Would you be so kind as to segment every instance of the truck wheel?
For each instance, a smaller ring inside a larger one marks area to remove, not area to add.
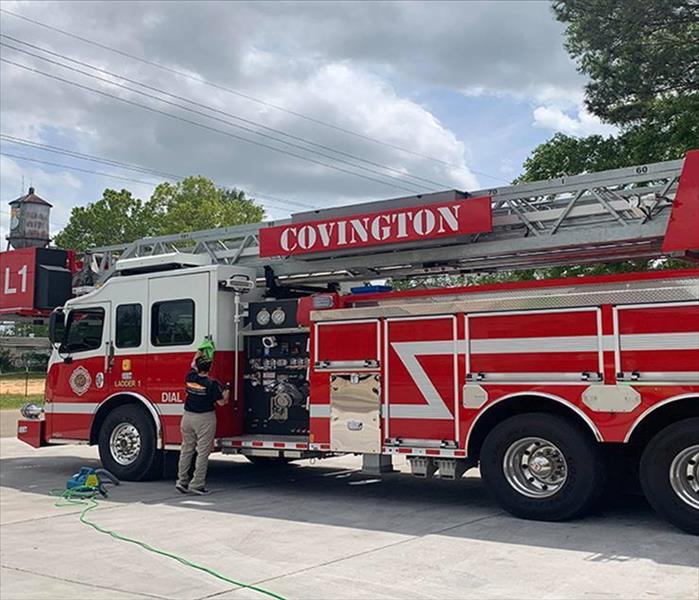
[[[602,454],[596,442],[567,419],[556,415],[545,413],[531,413],[511,417],[494,428],[486,438],[480,452],[481,474],[487,486],[505,510],[520,518],[549,521],[566,520],[582,514],[591,507],[600,496],[604,487],[606,470]]]
[[[641,486],[648,501],[657,512],[675,526],[689,533],[699,535],[699,418],[691,418],[667,426],[654,436],[646,447],[641,457],[640,468]]]
[[[125,405],[115,409],[108,414],[101,427],[98,440],[100,458],[104,467],[121,480],[134,481],[157,478],[162,473],[162,451],[157,450],[156,432],[151,419],[142,408],[134,405]]]

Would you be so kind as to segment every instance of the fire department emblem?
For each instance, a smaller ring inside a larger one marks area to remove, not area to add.
[[[104,373],[100,372],[96,374],[95,379],[95,383],[96,387],[100,389],[103,388],[104,384]]]
[[[89,389],[91,382],[91,377],[88,371],[84,367],[80,366],[71,373],[69,384],[72,390],[76,395],[81,396]]]

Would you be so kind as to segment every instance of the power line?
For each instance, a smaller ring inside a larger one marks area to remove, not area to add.
[[[303,151],[319,155],[323,157],[370,173],[378,176],[400,181],[401,179],[392,175],[388,175],[372,169],[314,150],[305,147],[255,130],[183,105],[179,104],[110,80],[56,61],[10,45],[5,42],[0,42],[0,45],[60,67],[80,74],[101,82],[138,94],[145,97],[189,112],[259,136]],[[394,185],[394,187],[416,193],[420,190]],[[96,70],[101,69],[87,65]],[[407,182],[411,185],[417,185],[412,182]],[[168,92],[159,92],[166,94]]]
[[[40,143],[0,133],[0,138],[8,142],[41,150],[47,151],[88,161],[113,166],[146,174],[150,174],[158,176],[164,176],[169,179],[176,180],[185,180],[185,176],[167,173],[132,163],[125,163],[89,154],[81,153],[67,149]],[[282,204],[281,208],[287,208],[291,204],[302,208],[311,209],[315,209],[319,206],[277,197],[257,192],[253,190],[247,190],[247,194],[253,199],[261,198],[273,203]],[[219,184],[217,184],[221,187],[229,187]],[[64,165],[67,168],[71,169],[72,167]],[[280,208],[272,206],[271,208]]]
[[[92,155],[86,154],[71,150],[41,143],[0,133],[0,138],[8,142],[39,149],[72,157],[87,160],[147,174],[155,175],[174,180],[184,179],[184,177],[130,163],[126,163]]]
[[[356,131],[339,126],[255,97],[191,74],[181,71],[98,42],[48,24],[5,9],[0,8],[0,12],[5,13],[33,24],[83,42],[154,67],[172,74],[189,79],[265,106],[269,107],[322,126],[409,154],[464,171],[464,165],[437,158],[360,133]],[[502,178],[484,172],[469,168],[470,171],[479,175],[502,182],[509,183]]]
[[[138,81],[113,72],[70,57],[66,55],[32,44],[9,35],[0,33],[1,36],[12,41],[62,59],[88,68],[170,97],[175,98],[210,111],[227,116],[242,122],[312,146],[326,150],[400,175],[404,178],[409,177],[416,180],[446,188],[452,187],[451,185],[411,174],[403,170],[363,158],[327,145],[317,143],[299,136],[287,133],[282,130],[267,126],[263,124],[191,99]],[[24,51],[30,55],[46,61],[43,57]],[[8,47],[21,52],[23,51],[8,45]],[[328,158],[333,158],[320,153],[319,154]]]
[[[154,186],[159,184],[154,182],[135,179],[102,172],[85,169],[79,167],[45,161],[25,156],[0,151],[0,155],[22,160],[48,165],[91,174],[123,180],[143,184]]]
[[[29,66],[18,63],[1,57],[0,61],[88,91],[159,114],[240,140],[309,162],[316,164],[384,185],[404,190],[413,193],[417,193],[415,189],[392,183],[359,173],[331,164],[279,148],[226,131],[161,110],[96,89]],[[123,88],[167,104],[173,105],[214,120],[220,121],[239,128],[243,127],[177,104],[176,104],[114,82],[109,81],[90,74],[85,74],[94,79],[102,80],[114,86]],[[40,56],[43,60],[57,64],[69,70],[79,72],[81,71]],[[293,145],[288,142],[282,142],[288,145]],[[265,134],[256,133],[264,137]],[[28,53],[21,49],[20,52]]]

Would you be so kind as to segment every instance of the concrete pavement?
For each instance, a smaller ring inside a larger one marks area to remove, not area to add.
[[[238,581],[259,585],[288,598],[318,599],[335,598],[688,598],[699,598],[699,545],[696,538],[681,533],[656,517],[641,498],[630,497],[596,515],[575,522],[555,524],[519,521],[501,512],[488,496],[476,474],[459,482],[423,481],[400,472],[380,479],[358,473],[359,458],[344,457],[278,470],[264,470],[236,457],[219,457],[211,460],[209,483],[216,493],[204,498],[178,495],[170,481],[122,484],[90,516],[101,525],[210,566]],[[231,585],[95,531],[78,522],[78,510],[55,508],[46,491],[60,486],[82,465],[98,465],[95,448],[70,446],[34,450],[10,438],[0,442],[0,595],[3,599],[122,598],[225,599],[264,598],[256,592]]]
[[[16,437],[17,433],[17,422],[20,417],[20,413],[18,409],[7,409],[3,410],[0,410],[0,438],[11,437]]]

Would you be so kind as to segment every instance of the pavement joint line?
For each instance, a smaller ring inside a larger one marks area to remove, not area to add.
[[[24,569],[3,564],[0,564],[0,567],[6,569],[28,574],[78,585],[90,588],[94,588],[123,593],[124,594],[140,595],[159,600],[168,600],[167,597],[144,592],[126,590],[104,585],[88,583],[81,581],[48,574],[41,572],[28,569]]]
[[[272,577],[256,581],[247,585],[261,586],[260,585],[306,572],[322,567],[342,562],[351,559],[363,556],[389,548],[409,543],[423,538],[430,535],[436,535],[454,529],[470,525],[495,517],[503,515],[502,511],[501,511],[473,519],[454,525],[442,528],[434,531],[430,531],[424,534],[411,536],[406,539],[400,540],[386,544],[360,552],[341,557],[314,565]],[[197,598],[196,600],[208,600],[219,596],[225,593],[232,593],[245,588],[239,587],[232,588]]]

